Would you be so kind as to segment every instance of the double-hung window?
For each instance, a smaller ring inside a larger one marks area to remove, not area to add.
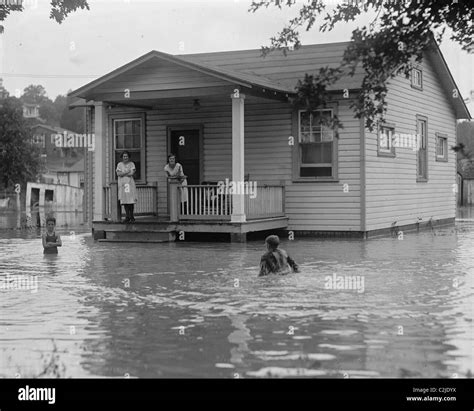
[[[394,137],[395,127],[394,125],[384,123],[379,125],[378,132],[378,155],[383,156],[394,157],[395,155]]]
[[[423,73],[421,69],[419,68],[412,68],[411,75],[411,86],[414,88],[421,90],[423,89]]]
[[[447,135],[439,133],[436,133],[436,161],[448,161]]]
[[[335,151],[334,130],[323,123],[332,119],[333,113],[332,109],[322,109],[310,111],[300,110],[298,118],[299,135],[298,140],[299,145],[298,160],[298,177],[321,178],[335,178]]]
[[[134,176],[136,182],[146,182],[145,171],[145,148],[144,139],[145,141],[144,128],[145,124],[144,115],[134,116],[136,115],[130,115],[126,117],[117,115],[111,117],[112,135],[112,140],[114,156],[113,173],[116,179],[115,169],[118,163],[122,161],[121,154],[126,150],[130,155],[130,160],[135,164],[136,172]]]

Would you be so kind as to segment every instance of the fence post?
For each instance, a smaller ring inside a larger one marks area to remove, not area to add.
[[[21,207],[20,194],[20,190],[16,191],[16,201],[17,219],[17,229],[21,229]]]
[[[152,183],[154,188],[153,193],[153,201],[155,212],[154,211],[155,216],[158,216],[158,182],[156,181]]]
[[[178,222],[179,220],[178,215],[180,201],[179,203],[179,188],[182,184],[176,179],[169,179],[169,204],[170,222]]]
[[[121,205],[118,199],[118,183],[116,182],[111,182],[110,185],[110,197],[111,217],[112,221],[116,222],[120,222],[121,220]]]
[[[286,200],[285,202],[286,194],[286,185],[284,180],[281,180],[280,183],[282,187],[281,193],[282,197],[282,212],[285,216],[286,212]]]

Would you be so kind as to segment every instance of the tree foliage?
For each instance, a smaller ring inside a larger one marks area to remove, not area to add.
[[[474,121],[464,121],[457,124],[457,144],[451,148],[458,154],[458,160],[462,160],[466,159],[470,161],[474,161]]]
[[[51,0],[50,5],[51,5],[50,18],[61,24],[69,14],[79,9],[85,9],[89,10],[89,6],[87,0]],[[24,6],[15,4],[12,2],[5,1],[0,3],[0,21],[4,21],[11,12],[20,12],[24,11]],[[4,31],[4,27],[0,24],[0,34]]]
[[[41,85],[29,85],[24,89],[23,93],[19,99],[24,103],[37,104],[41,104],[48,100],[47,94],[45,88]]]
[[[39,152],[31,142],[31,133],[23,117],[22,104],[19,100],[13,97],[9,97],[0,101],[0,184],[4,187],[13,187],[16,183],[25,186],[27,181],[35,181],[41,168]]]
[[[337,24],[355,20],[361,13],[375,12],[376,17],[369,25],[357,28],[352,33],[351,42],[345,51],[339,67],[323,67],[297,84],[297,96],[293,103],[299,106],[304,105],[309,111],[316,106],[307,106],[307,102],[313,100],[316,92],[328,98],[327,89],[344,76],[353,76],[359,66],[363,68],[364,76],[361,87],[351,105],[357,118],[364,118],[366,127],[372,131],[378,120],[382,119],[387,109],[386,98],[388,80],[402,73],[408,78],[413,62],[421,62],[424,51],[436,46],[434,42],[441,42],[448,28],[450,32],[450,38],[459,44],[467,51],[474,51],[474,10],[468,0],[422,0],[404,0],[396,1],[378,0],[348,1],[338,5],[329,12],[326,11],[325,0],[311,0],[300,7],[296,16],[275,36],[270,39],[270,46],[261,47],[263,56],[276,50],[280,50],[286,53],[301,46],[300,37],[300,29],[310,30],[317,24],[318,18],[323,18],[318,27],[321,32],[331,31]],[[263,7],[293,7],[297,0],[262,0],[252,2],[249,11],[255,12]]]
[[[73,131],[77,133],[85,133],[84,122],[84,108],[75,108],[71,110],[69,108],[65,107],[61,114],[60,123],[60,127]]]

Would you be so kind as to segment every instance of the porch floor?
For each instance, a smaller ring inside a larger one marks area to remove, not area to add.
[[[92,231],[95,239],[104,242],[165,242],[174,241],[181,238],[182,234],[189,233],[213,233],[230,234],[230,240],[240,242],[246,240],[246,233],[264,231],[275,229],[285,229],[288,225],[288,216],[252,219],[245,222],[234,222],[218,220],[181,220],[178,222],[170,222],[168,216],[162,216],[158,217],[150,216],[136,216],[136,221],[133,223],[122,223],[104,220],[102,221],[93,221],[92,226]]]

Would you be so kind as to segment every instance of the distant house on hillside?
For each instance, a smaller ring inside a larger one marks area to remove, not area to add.
[[[38,104],[27,103],[23,103],[23,117],[30,119],[35,118],[33,119],[37,119],[40,117],[39,113],[39,109],[40,105]]]
[[[150,232],[156,230],[156,239],[164,229],[170,232],[227,232],[235,239],[243,241],[247,232],[280,229],[302,233],[371,237],[398,229],[409,230],[429,223],[450,224],[454,222],[456,206],[456,155],[448,148],[456,144],[456,119],[471,119],[470,115],[438,46],[425,52],[422,64],[414,64],[410,78],[400,75],[389,82],[387,119],[373,133],[364,128],[364,119],[356,119],[349,105],[356,96],[364,75],[360,66],[354,77],[345,77],[332,87],[333,103],[309,113],[303,107],[295,108],[290,104],[298,80],[324,66],[334,66],[340,63],[348,42],[304,46],[285,55],[277,52],[262,58],[260,50],[250,50],[181,55],[152,51],[70,93],[77,100],[72,106],[86,106],[86,133],[95,133],[96,142],[95,151],[86,154],[86,216],[98,237],[124,239],[134,237],[150,238]],[[112,210],[116,207],[116,167],[122,150],[128,150],[137,168],[138,211],[158,215],[162,224],[138,222],[127,226],[110,223],[118,218]],[[175,153],[188,178],[188,203],[184,210],[179,207],[182,188],[168,182],[163,169],[169,152]],[[214,192],[209,186],[226,180],[238,184],[251,181],[257,184],[256,194]],[[320,118],[337,115],[345,128],[334,131],[320,125]]]
[[[38,124],[31,127],[33,135],[33,142],[40,147],[42,156],[44,163],[44,171],[42,174],[42,181],[46,183],[55,184],[65,184],[83,188],[84,184],[84,147],[63,147],[62,144],[58,144],[58,136],[76,135],[72,131],[57,127],[42,124]]]

